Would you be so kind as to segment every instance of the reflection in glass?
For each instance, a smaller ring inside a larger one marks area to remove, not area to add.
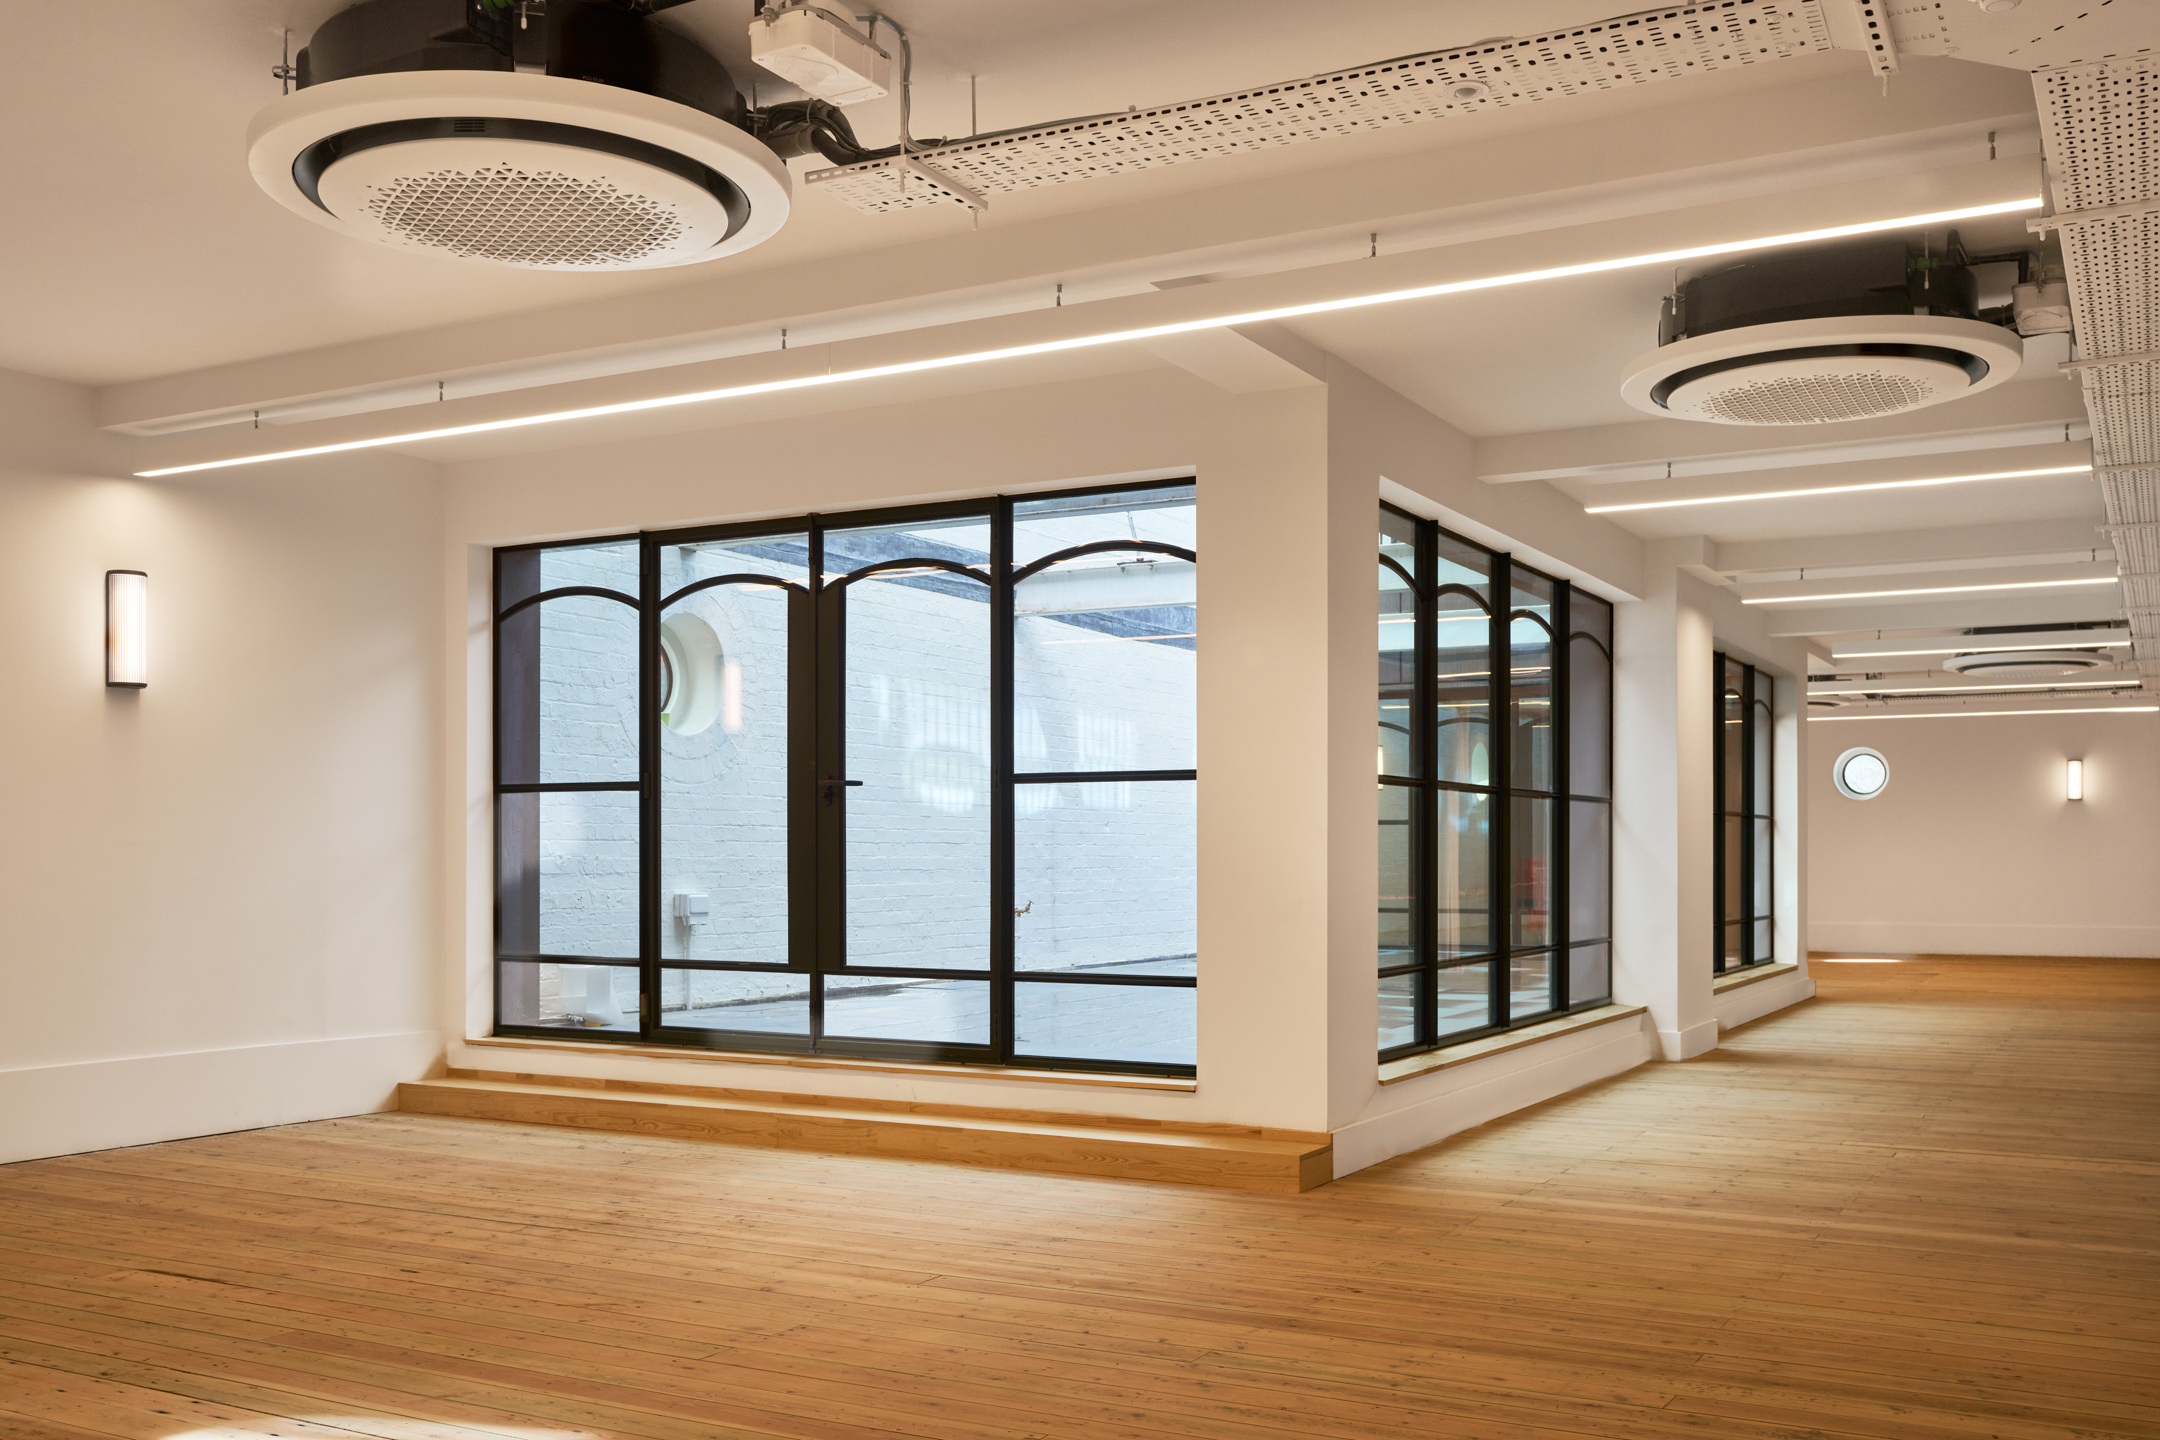
[[[1555,782],[1554,757],[1553,669],[1555,661],[1552,628],[1553,582],[1519,567],[1511,570],[1510,660],[1512,679],[1509,687],[1513,785],[1520,790],[1552,791]]]
[[[1020,500],[1013,505],[1013,561],[1022,567],[1052,553],[1075,546],[1109,540],[1132,539],[1169,545],[1190,551],[1196,550],[1196,487],[1188,485],[1104,494]]]
[[[1018,982],[1014,987],[1015,1055],[1191,1066],[1196,1062],[1196,989],[1185,987],[1086,985]]]
[[[660,1023],[663,1027],[803,1036],[809,1033],[811,977],[802,973],[665,969],[661,970]]]
[[[1415,960],[1413,911],[1416,898],[1414,792],[1404,786],[1384,785],[1378,786],[1379,826],[1378,963],[1381,969]]]
[[[1747,913],[1751,918],[1772,915],[1772,822],[1767,819],[1756,819],[1748,822],[1752,829],[1754,845],[1752,861],[1751,905]]]
[[[1551,943],[1551,880],[1554,857],[1554,804],[1551,800],[1517,796],[1511,801],[1511,945],[1516,948],[1535,948]]]
[[[1601,943],[1575,946],[1568,953],[1568,995],[1570,1009],[1609,1002],[1611,996],[1610,949],[1609,944]]]
[[[638,642],[638,614],[633,606],[601,597],[576,595],[547,600],[520,611],[501,623],[497,640],[498,687],[501,698],[499,753],[503,782],[512,784],[633,781],[637,780]]]
[[[1608,653],[1594,640],[1579,635],[1569,642],[1569,792],[1602,797],[1611,795],[1610,762],[1611,664]]]
[[[1746,822],[1738,817],[1728,816],[1720,819],[1724,850],[1722,867],[1723,911],[1726,917],[1734,919],[1743,917],[1748,913],[1745,907],[1746,893],[1743,844],[1743,827]]]
[[[874,573],[845,587],[845,777],[859,787],[833,787],[831,803],[846,807],[846,946],[849,965],[931,969],[984,969],[989,965],[990,783],[989,585],[933,567],[903,567]],[[986,567],[987,520],[968,518],[918,527],[827,531],[826,576],[879,561],[929,558]],[[838,1032],[828,1009],[827,1031]]]
[[[1605,938],[1611,934],[1611,919],[1609,885],[1611,837],[1610,833],[1611,807],[1601,803],[1573,802],[1570,806],[1568,881],[1569,938],[1571,942]]]
[[[591,956],[635,960],[639,954],[639,797],[629,790],[507,793],[499,798],[498,947],[502,954]]]
[[[782,965],[789,961],[787,835],[791,594],[778,586],[728,583],[691,594],[663,612],[663,641],[678,637],[663,671],[660,742],[662,957]],[[756,574],[803,584],[808,581],[806,536],[792,535],[661,548],[663,595],[713,576]]]
[[[525,961],[501,961],[498,967],[498,998],[503,1024],[636,1034],[639,1030],[639,972],[635,967]]]
[[[1196,878],[1196,785],[1189,781],[1145,781],[1109,786],[1063,784],[1018,786],[1014,837],[1014,963],[1020,970],[1079,972],[1102,975],[1191,973],[1197,947]],[[1115,788],[1125,797],[1121,809],[1091,803],[1091,791]]]
[[[1722,927],[1722,957],[1727,968],[1744,964],[1745,923],[1735,922]]]
[[[989,984],[975,981],[920,981],[827,977],[824,993],[824,1029],[826,1036],[939,1044],[986,1045],[989,1040]]]
[[[1418,976],[1414,973],[1382,977],[1379,982],[1379,1023],[1378,1046],[1382,1052],[1397,1046],[1413,1043],[1416,1038],[1416,997]]]
[[[1759,964],[1769,962],[1775,959],[1774,948],[1773,921],[1767,918],[1751,922],[1754,928],[1752,962]]]
[[[1442,789],[1438,794],[1438,893],[1436,897],[1436,941],[1441,962],[1490,950],[1493,946],[1491,907],[1491,801],[1490,795]]]
[[[1382,510],[1379,538],[1378,597],[1378,713],[1377,764],[1379,773],[1405,776],[1418,774],[1416,747],[1412,742],[1417,644],[1420,638],[1416,595],[1411,582],[1417,566],[1414,526]]]
[[[1517,955],[1511,957],[1510,972],[1509,1014],[1511,1021],[1552,1009],[1553,957],[1551,951]]]
[[[1721,745],[1722,807],[1725,811],[1739,813],[1745,809],[1745,766],[1744,727],[1746,708],[1744,692],[1745,666],[1728,658],[1724,660],[1719,712],[1722,735]]]
[[[1468,1030],[1481,1029],[1491,1025],[1491,987],[1494,961],[1444,967],[1437,972],[1436,1000],[1437,1032],[1440,1037]]]
[[[1114,550],[1059,562],[1018,583],[1014,591],[1015,765],[1017,773],[1195,768],[1196,567],[1186,560],[1148,552]]]
[[[1749,708],[1754,722],[1751,728],[1752,771],[1753,789],[1751,803],[1752,812],[1758,814],[1772,814],[1772,768],[1774,728],[1770,710],[1764,699],[1772,686],[1769,677],[1758,671],[1751,678],[1756,699]]]

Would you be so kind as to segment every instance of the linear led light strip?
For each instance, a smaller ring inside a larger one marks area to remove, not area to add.
[[[1859,715],[1809,716],[1809,723],[1861,720],[1887,720],[1913,718],[1953,718],[1999,716],[2101,713],[2160,713],[2160,705],[2068,708],[2041,708],[1989,711],[1917,712],[1873,712]]]
[[[1886,652],[1831,652],[1831,659],[1869,659],[1895,657],[2024,651],[2039,648],[2050,650],[2069,649],[2121,648],[2129,646],[2132,642],[2127,638],[2118,640],[2083,640],[2036,645],[2032,640],[2015,644],[1981,645],[1953,645],[1944,647]]]
[[[1728,495],[1591,507],[1584,507],[1587,514],[1602,514],[1680,507],[1938,486],[1973,482],[2090,473],[2091,464],[2079,465],[1953,476]]]
[[[1068,351],[1552,280],[1689,261],[1764,249],[1923,227],[2039,209],[2042,201],[2035,197],[1993,204],[1542,269],[1051,341],[611,404],[134,472],[141,479],[436,440],[567,421],[610,416]]]
[[[2074,688],[2134,688],[2142,682],[2135,676],[2113,680],[2077,682],[2049,682],[2006,684],[1988,684],[1960,687],[1931,686],[1895,688],[1870,688],[1863,691],[1809,691],[1810,696],[1920,694],[1949,696],[1977,690],[2002,691],[2045,689],[2055,690]]]
[[[1868,598],[1882,598],[1940,594],[2118,584],[2117,575],[2074,579],[2033,582],[2023,582],[1840,593],[1748,598],[1740,602],[1746,605],[1814,602]]]

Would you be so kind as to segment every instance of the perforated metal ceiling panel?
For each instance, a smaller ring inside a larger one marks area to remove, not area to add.
[[[2143,55],[2040,71],[2034,75],[2056,215],[2034,224],[2061,232],[2079,358],[2077,368],[2092,423],[2094,458],[2123,577],[2124,600],[2140,670],[2149,681],[2160,674],[2160,448],[2153,401],[2160,374],[2160,58]]]
[[[1430,53],[1206,99],[983,137],[919,154],[912,165],[883,160],[810,172],[807,183],[867,214],[967,202],[966,192],[994,195],[1414,123],[1762,63],[1833,48],[1818,0],[1718,0],[1714,3],[1645,12],[1547,35]]]

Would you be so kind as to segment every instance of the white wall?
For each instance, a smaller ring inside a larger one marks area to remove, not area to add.
[[[2061,714],[1940,719],[1817,720],[1808,725],[1812,943],[1820,950],[1851,952],[2160,957],[2160,717],[2148,714]],[[1829,772],[1836,756],[1854,745],[1876,748],[1890,761],[1891,781],[1881,796],[1863,803],[1835,791]],[[2087,800],[2064,799],[2065,760],[2085,759]]]
[[[0,573],[0,649],[8,676],[0,726],[0,972],[10,1016],[0,1051],[0,1162],[377,1109],[439,1055],[433,975],[438,611],[433,594],[440,506],[430,466],[390,456],[181,484],[125,479],[125,450],[93,432],[87,391],[0,371],[0,525],[10,556]],[[136,568],[150,574],[150,686],[140,693],[103,687],[103,571]]]

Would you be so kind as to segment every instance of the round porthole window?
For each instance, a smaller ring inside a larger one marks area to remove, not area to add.
[[[699,733],[711,727],[727,707],[724,679],[729,668],[716,633],[706,621],[692,614],[679,614],[664,621],[661,627],[661,721],[669,730],[686,735]]]
[[[1833,766],[1833,780],[1840,793],[1848,798],[1859,800],[1873,799],[1886,788],[1889,774],[1887,760],[1880,752],[1868,747],[1856,747],[1843,752]]]

